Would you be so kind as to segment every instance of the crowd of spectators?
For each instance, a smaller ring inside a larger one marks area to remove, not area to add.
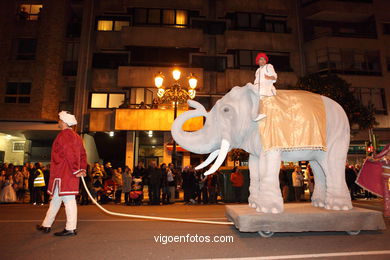
[[[215,204],[219,199],[224,200],[224,180],[225,176],[218,171],[205,177],[204,171],[197,171],[191,166],[187,166],[182,169],[170,163],[167,166],[164,162],[158,167],[155,162],[151,162],[146,168],[140,161],[133,171],[127,166],[113,168],[110,162],[103,164],[97,162],[93,165],[88,166],[85,182],[94,199],[103,204],[110,203],[129,205],[140,205],[144,204],[155,205],[175,203],[179,198],[184,200],[184,204]],[[50,164],[44,166],[41,162],[35,163],[26,163],[22,166],[16,166],[5,163],[0,165],[0,203],[30,203],[34,205],[43,205],[49,203],[49,197],[47,189],[50,173]],[[309,164],[304,172],[299,166],[285,166],[282,163],[279,176],[280,188],[284,201],[305,201],[310,199],[313,193],[315,183],[313,173]],[[355,183],[360,166],[347,164],[345,169],[346,181],[353,201],[357,197],[368,199],[376,197],[368,192],[363,190]],[[239,203],[246,201],[242,197],[244,182],[244,177],[238,167],[234,167],[229,180],[232,187],[234,201]],[[80,205],[87,205],[91,203],[88,194],[80,181],[80,194],[78,198]],[[183,191],[183,197],[179,196]]]

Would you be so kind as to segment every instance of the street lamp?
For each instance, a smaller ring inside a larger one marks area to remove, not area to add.
[[[177,116],[177,106],[181,103],[185,103],[189,99],[195,98],[196,94],[197,79],[193,73],[190,73],[190,76],[187,78],[189,86],[188,89],[184,89],[180,86],[179,81],[181,76],[181,72],[178,68],[174,68],[172,72],[172,76],[175,82],[172,86],[168,87],[163,86],[164,79],[164,75],[160,72],[156,74],[154,79],[155,85],[158,88],[157,95],[162,102],[172,102],[174,106],[174,120]],[[176,143],[173,139],[172,160],[173,164],[176,166]]]

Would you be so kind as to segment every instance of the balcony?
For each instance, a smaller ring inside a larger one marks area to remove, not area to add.
[[[130,131],[139,130],[166,131],[170,131],[173,121],[173,110],[169,109],[116,109],[112,110],[90,110],[90,114],[89,131],[94,132],[121,130],[126,130]],[[183,126],[184,131],[195,131],[201,129],[203,125],[203,118],[200,117],[189,119]],[[178,115],[179,115],[187,111],[185,110],[178,110]]]
[[[194,48],[201,48],[203,45],[203,33],[201,29],[185,29],[179,28],[157,27],[142,27],[135,26],[133,27],[124,27],[121,32],[121,46],[154,46],[158,47],[162,46],[169,47]]]
[[[367,19],[374,14],[373,9],[372,1],[362,0],[322,0],[320,1],[317,0],[313,1],[304,1],[306,2],[303,6],[303,16],[305,19],[316,20],[330,21],[349,22],[359,22],[363,21]]]
[[[225,49],[244,49],[253,50],[260,49],[269,50],[288,51],[297,48],[295,45],[297,41],[295,34],[286,34],[266,32],[240,31],[230,30],[225,33]]]
[[[360,33],[352,32],[345,32],[335,31],[329,30],[331,31],[315,32],[305,34],[305,41],[309,41],[321,38],[333,37],[350,38],[373,39],[377,39],[377,34],[372,32],[358,32]]]
[[[167,67],[156,67],[134,66],[121,66],[118,70],[118,87],[150,87],[154,86],[154,77],[157,72],[161,72],[165,75],[170,75],[173,68]],[[183,84],[184,88],[188,86],[188,83],[186,82],[186,78],[190,73],[194,73],[198,80],[197,90],[202,89],[203,85],[203,68],[181,68]],[[167,76],[163,84],[168,86],[174,83],[172,78]]]

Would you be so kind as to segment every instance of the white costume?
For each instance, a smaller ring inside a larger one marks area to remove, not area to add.
[[[254,94],[252,98],[253,104],[253,112],[252,110],[254,120],[256,121],[260,120],[266,116],[258,113],[259,107],[259,100],[265,97],[270,96],[276,95],[276,89],[274,85],[273,85],[276,81],[277,77],[277,73],[276,73],[272,64],[266,64],[261,66],[256,70],[254,83],[251,88]],[[266,75],[275,77],[275,80],[270,80],[265,78]]]
[[[75,197],[75,195],[71,195],[61,196],[58,195],[58,190],[56,187],[51,201],[50,206],[46,214],[46,216],[42,224],[42,226],[47,227],[51,227],[59,210],[61,206],[62,202],[64,202],[65,209],[66,213],[66,224],[65,229],[68,230],[75,230],[77,226],[77,205]]]
[[[271,96],[276,95],[276,90],[274,85],[273,85],[276,81],[277,77],[277,73],[276,73],[272,64],[267,64],[259,67],[256,71],[255,75],[254,88],[257,94],[259,95],[260,99],[265,96]],[[275,77],[275,80],[269,80],[265,78],[265,75]]]

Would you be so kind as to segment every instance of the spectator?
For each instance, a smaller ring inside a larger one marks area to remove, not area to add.
[[[170,195],[168,185],[168,172],[167,167],[165,163],[164,163],[160,165],[161,175],[161,181],[162,199],[162,204],[169,204]]]
[[[158,104],[159,106],[158,99],[156,98],[154,98],[152,102],[151,109],[158,109]]]
[[[0,203],[15,203],[17,200],[16,192],[15,191],[12,186],[13,186],[13,180],[12,176],[1,175],[4,176],[5,176],[5,180],[3,184],[3,188],[1,189],[0,196]]]
[[[312,169],[310,166],[310,164],[308,164],[306,173],[307,177],[309,193],[310,193],[310,198],[311,198],[314,191],[314,186],[315,182],[314,181],[314,177]]]
[[[149,107],[144,103],[146,102],[142,101],[139,106],[138,108],[141,109],[146,109]]]
[[[217,186],[217,178],[216,173],[215,173],[208,175],[206,179],[207,192],[209,201],[208,202],[212,204],[216,204],[217,202],[217,192],[216,194]]]
[[[176,187],[178,176],[177,171],[175,171],[175,168],[173,163],[169,163],[167,171],[167,177],[168,195],[168,202],[169,204],[173,204],[175,201]]]
[[[105,180],[112,179],[113,175],[113,170],[112,166],[110,162],[107,162],[104,167],[104,170],[106,175],[104,177],[106,178],[104,178]]]
[[[24,177],[22,171],[19,170],[19,167],[15,167],[14,182],[13,186],[17,196],[17,200],[19,201],[23,201],[24,193]]]
[[[48,184],[50,179],[50,164],[49,164],[44,168],[42,169],[44,174],[44,176],[45,184]],[[49,202],[50,195],[47,193],[48,185],[44,185],[46,186],[41,190],[43,190],[44,204],[48,204]]]
[[[347,186],[350,192],[351,200],[355,200],[355,184],[354,186],[357,176],[355,172],[352,168],[352,167],[347,164],[346,163],[345,172],[345,177]]]
[[[88,197],[88,194],[81,180],[80,182],[80,201],[80,205],[87,205],[91,202],[90,201]],[[86,174],[86,176],[84,176],[84,180],[87,187],[89,191],[91,191],[93,190],[92,186],[91,169],[90,165],[87,165]]]
[[[182,183],[182,187],[184,191],[184,200],[185,204],[194,204],[196,203],[194,199],[195,197],[196,180],[195,176],[195,172],[192,166],[188,166],[184,168],[182,175],[183,182]]]
[[[28,20],[29,16],[28,12],[27,12],[25,7],[23,6],[22,6],[19,12],[19,19],[22,20]]]
[[[208,202],[207,186],[205,185],[206,177],[204,177],[203,173],[199,171],[200,172],[196,172],[195,178],[196,176],[196,189],[195,189],[197,201],[198,201],[198,204],[201,204],[203,201],[203,204],[207,204]]]
[[[26,166],[24,166],[22,167],[23,181],[23,190],[24,190],[23,192],[22,203],[24,203],[25,195],[28,190],[29,187],[28,186],[29,172]]]
[[[45,186],[44,174],[42,169],[42,165],[40,162],[36,162],[34,166],[35,166],[34,178],[33,187],[33,205],[43,205],[42,194],[43,190],[46,185]]]
[[[1,189],[5,186],[6,180],[6,170],[4,169],[2,169],[0,173],[0,190],[3,190]]]
[[[145,173],[145,169],[142,161],[139,161],[137,166],[134,169],[133,177],[139,178],[139,177],[143,178]]]
[[[115,203],[117,204],[121,204],[121,200],[123,184],[122,174],[122,170],[119,166],[118,168],[113,170],[113,180],[115,184]]]
[[[33,163],[29,163],[28,166],[29,175],[28,182],[28,186],[30,197],[30,203],[33,204],[34,198],[34,176],[35,170],[34,165]]]
[[[162,175],[161,170],[157,168],[156,163],[152,161],[148,169],[149,182],[149,186],[148,186],[150,194],[149,201],[150,199],[151,205],[159,205],[160,203],[160,191]]]
[[[127,165],[122,173],[123,186],[122,191],[124,193],[125,205],[130,205],[130,197],[129,197],[131,189],[132,177],[131,170]]]
[[[289,184],[288,176],[288,172],[287,172],[283,163],[283,161],[280,166],[279,179],[280,187],[282,195],[282,196],[285,203],[288,199],[288,191],[289,187],[288,182]]]
[[[294,167],[294,171],[292,174],[293,185],[294,189],[295,197],[295,201],[301,201],[301,198],[303,194],[303,176],[301,170],[302,169],[298,166],[296,166]]]
[[[242,173],[239,169],[238,167],[234,167],[233,170],[233,171],[230,177],[230,181],[231,181],[235,198],[235,202],[239,202],[238,203],[242,202],[241,200],[241,196],[242,188],[244,184],[244,177]]]

